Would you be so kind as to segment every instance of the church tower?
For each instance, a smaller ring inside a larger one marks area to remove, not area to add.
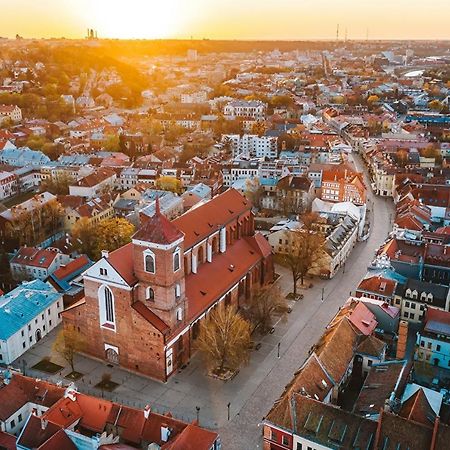
[[[187,314],[185,302],[185,279],[183,259],[184,245],[184,234],[161,213],[158,198],[156,202],[155,213],[152,217],[142,217],[142,227],[132,236],[134,272],[138,280],[133,297],[134,301],[141,301],[168,325],[173,329],[183,322]]]

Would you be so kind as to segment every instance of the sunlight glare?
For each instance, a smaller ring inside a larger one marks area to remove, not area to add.
[[[176,34],[179,21],[179,5],[181,0],[128,0],[124,2],[116,0],[95,0],[92,5],[90,12],[94,16],[89,18],[93,22],[90,26],[98,30],[99,36],[103,37],[120,38],[166,38],[171,37]]]

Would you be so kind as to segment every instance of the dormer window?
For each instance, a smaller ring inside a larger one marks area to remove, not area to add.
[[[430,293],[428,293],[427,298],[428,301],[432,302],[433,300],[433,295]]]
[[[412,297],[413,299],[417,299],[418,298],[418,294],[417,290],[413,290],[415,291],[412,291]]]
[[[180,250],[181,249],[177,248],[174,253],[173,256],[173,271],[175,272],[179,270],[180,268]]]
[[[412,298],[412,296],[411,289],[408,288],[405,293],[405,296],[411,298]]]
[[[144,253],[144,263],[145,271],[149,273],[155,274],[156,270],[155,260],[155,256],[151,251],[147,250]]]

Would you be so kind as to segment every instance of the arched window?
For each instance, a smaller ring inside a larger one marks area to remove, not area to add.
[[[173,271],[175,272],[179,270],[180,268],[180,250],[178,249],[176,249],[173,255]]]
[[[98,293],[99,304],[100,326],[111,329],[115,329],[115,320],[114,301],[114,297],[112,292],[110,288],[106,286],[101,286]]]
[[[107,322],[114,323],[114,314],[113,299],[111,290],[107,287],[104,290],[105,313],[105,317]]]
[[[149,273],[155,273],[155,257],[153,253],[146,253],[144,259],[145,257],[145,271]]]
[[[149,287],[148,287],[146,291],[146,300],[149,301],[154,301],[155,297],[153,288]]]

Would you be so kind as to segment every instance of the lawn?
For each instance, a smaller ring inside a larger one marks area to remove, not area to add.
[[[31,368],[34,370],[36,370],[50,374],[54,374],[62,370],[64,367],[52,362],[47,359],[43,359]]]

